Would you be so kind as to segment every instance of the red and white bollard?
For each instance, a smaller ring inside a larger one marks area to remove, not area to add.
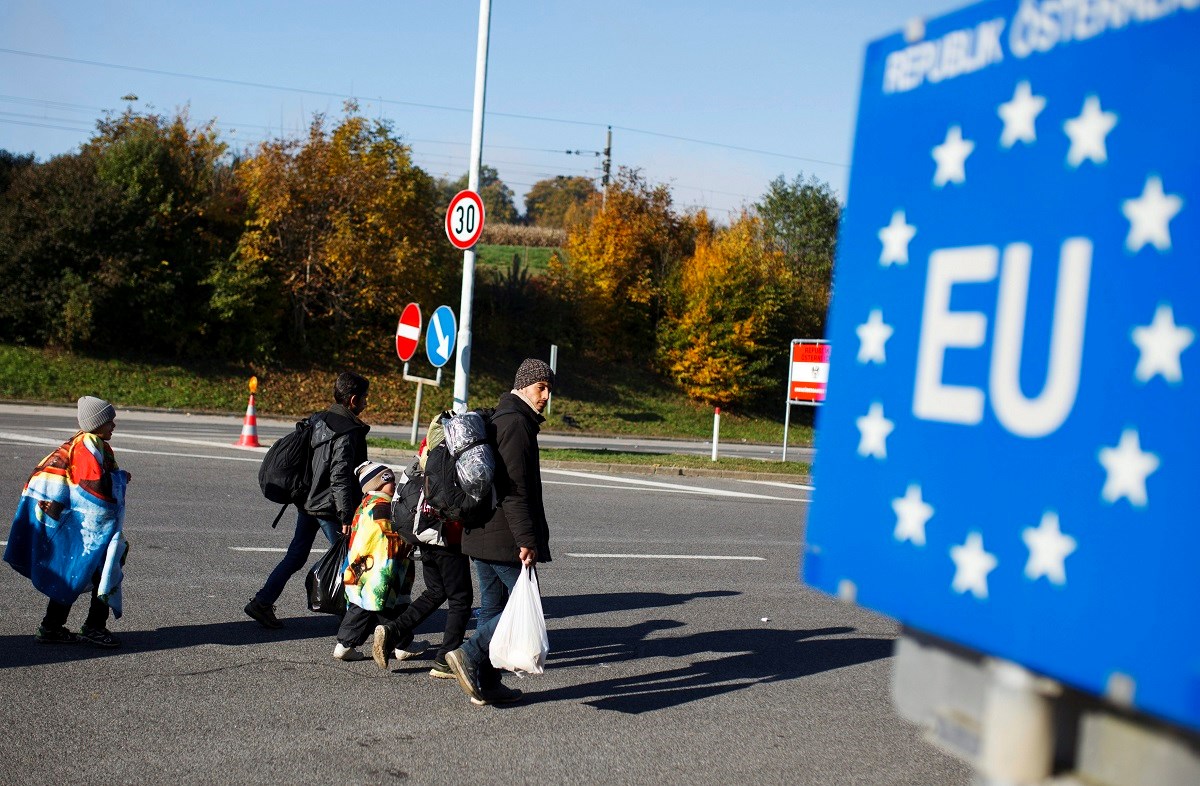
[[[712,444],[711,460],[715,463],[718,459],[719,430],[720,426],[720,408],[716,407],[714,411],[714,420]]]

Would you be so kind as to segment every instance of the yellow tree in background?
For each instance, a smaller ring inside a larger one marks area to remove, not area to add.
[[[236,255],[215,276],[218,291],[213,299],[228,311],[256,309],[260,320],[274,321],[288,345],[304,351],[336,352],[343,348],[378,343],[380,331],[387,331],[407,301],[434,302],[447,284],[446,275],[454,270],[451,248],[441,235],[437,189],[429,175],[412,164],[410,149],[393,134],[389,123],[363,118],[351,102],[343,119],[329,132],[323,116],[316,116],[304,141],[271,141],[238,167],[238,176],[247,197],[251,214]]]
[[[570,229],[564,256],[551,259],[550,274],[557,290],[570,305],[580,334],[589,337],[589,348],[606,357],[629,357],[652,347],[659,317],[664,283],[683,253],[688,242],[683,223],[673,213],[669,188],[663,184],[652,188],[636,172],[622,171],[605,196],[603,209],[595,212],[591,221],[578,224]]]
[[[760,220],[747,214],[740,217],[727,229],[711,230],[703,213],[695,218],[698,230],[694,255],[683,261],[673,283],[666,314],[659,329],[659,361],[664,370],[689,397],[714,405],[727,405],[755,397],[780,384],[770,369],[786,340],[789,303],[793,300],[796,282],[783,254],[762,244]]]

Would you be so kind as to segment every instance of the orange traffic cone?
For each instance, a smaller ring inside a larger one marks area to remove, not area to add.
[[[253,376],[250,381],[250,393],[248,405],[240,438],[234,446],[256,448],[261,447],[257,437],[255,399],[254,395],[257,387],[257,379]]]

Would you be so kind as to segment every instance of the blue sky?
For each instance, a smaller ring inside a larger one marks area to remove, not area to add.
[[[937,16],[966,4],[960,0],[762,0],[743,3],[665,0],[610,0],[605,3],[493,0],[483,157],[516,192],[518,209],[530,184],[555,174],[597,176],[607,125],[613,125],[613,166],[637,167],[650,181],[670,184],[679,208],[706,207],[717,221],[758,198],[774,176],[815,175],[845,196],[865,45],[900,29],[912,16]],[[387,117],[413,149],[415,162],[437,176],[459,177],[468,164],[479,6],[477,0],[354,2],[211,0],[201,3],[94,0],[11,0],[0,7],[0,148],[45,158],[76,149],[105,110],[123,110],[127,93],[138,97],[134,107],[170,112],[187,105],[194,120],[216,119],[224,139],[237,149],[305,129],[314,111],[338,115],[345,97],[356,96],[365,114]]]

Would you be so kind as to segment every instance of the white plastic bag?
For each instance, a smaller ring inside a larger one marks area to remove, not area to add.
[[[531,566],[524,566],[500,617],[489,646],[490,662],[497,668],[514,672],[519,676],[543,673],[549,645],[536,574]]]

